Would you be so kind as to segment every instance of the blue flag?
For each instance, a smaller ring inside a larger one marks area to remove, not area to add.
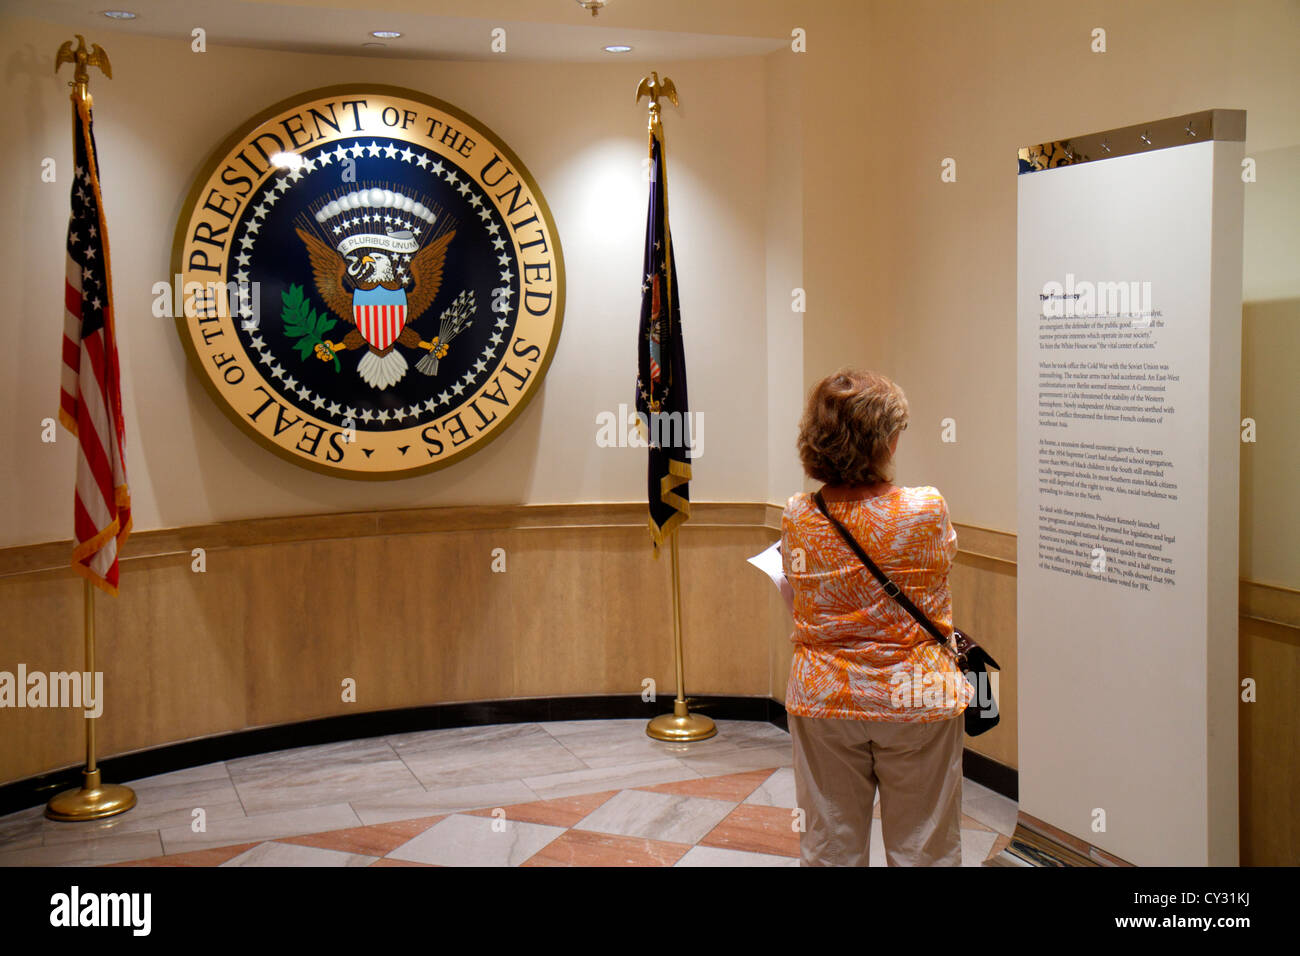
[[[642,433],[649,445],[648,484],[649,529],[656,551],[690,514],[688,483],[691,476],[690,452],[691,442],[686,373],[674,259],[668,222],[667,196],[662,131],[655,122],[650,138],[651,173],[638,345],[638,369],[636,408]]]

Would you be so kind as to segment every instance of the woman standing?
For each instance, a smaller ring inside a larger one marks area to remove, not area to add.
[[[960,865],[962,713],[973,694],[950,648],[942,646],[888,595],[806,493],[790,497],[783,514],[782,551],[786,577],[794,590],[795,645],[786,703],[793,744],[797,801],[805,816],[801,844],[802,865],[868,866],[874,798],[879,788],[883,841],[889,866]],[[948,573],[958,547],[944,499],[934,487],[901,488],[892,484],[894,455],[909,412],[900,387],[875,373],[844,369],[822,380],[813,390],[800,425],[798,449],[806,474],[825,483],[822,493],[827,506],[890,579],[946,634],[952,631]]]

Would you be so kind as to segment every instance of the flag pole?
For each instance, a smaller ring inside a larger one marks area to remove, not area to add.
[[[650,720],[647,726],[647,734],[654,739],[676,742],[688,742],[709,739],[717,734],[716,723],[706,715],[690,713],[685,695],[684,660],[682,635],[678,539],[679,526],[670,532],[674,649],[677,691],[672,714],[664,714]]]
[[[48,801],[45,811],[46,817],[59,821],[84,821],[113,816],[129,810],[136,805],[136,794],[129,787],[113,784],[103,784],[96,759],[95,717],[86,716],[86,764],[83,774],[83,786],[61,792]],[[74,51],[70,40],[62,45],[56,56],[56,73],[63,62],[73,62],[75,67],[71,98],[74,108],[74,122],[80,123],[79,106],[90,109],[92,101],[88,88],[89,79],[88,66],[97,66],[111,79],[111,69],[107,56],[98,45],[92,45],[92,51],[86,51],[84,37],[75,34],[79,44]],[[83,618],[85,669],[83,680],[94,680],[95,668],[94,585],[89,578],[83,578]],[[74,128],[74,142],[78,131]]]
[[[676,692],[672,713],[659,715],[648,722],[646,734],[655,739],[672,742],[689,742],[709,739],[717,734],[716,722],[704,715],[690,713],[685,693],[684,658],[682,632],[678,534],[681,522],[677,519],[668,534],[670,544],[672,604]],[[667,76],[661,81],[655,71],[643,78],[638,86],[636,101],[644,95],[649,97],[648,129],[651,141],[659,140],[664,172],[658,187],[662,198],[665,239],[671,255],[671,235],[667,225],[666,155],[664,148],[658,99],[663,96],[676,106],[678,101],[675,87]],[[671,268],[665,278],[669,285],[668,303],[671,310]]]

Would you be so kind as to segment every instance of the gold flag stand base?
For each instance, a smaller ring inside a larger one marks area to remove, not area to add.
[[[646,731],[648,736],[658,740],[674,742],[688,742],[708,739],[716,735],[717,729],[715,722],[707,716],[689,713],[687,707],[687,702],[683,700],[674,700],[674,713],[658,716],[650,721]]]
[[[136,795],[130,787],[114,784],[102,784],[99,769],[83,771],[84,785],[81,789],[69,789],[50,799],[46,805],[45,814],[50,819],[62,821],[82,821],[104,818],[122,813],[136,806]]]

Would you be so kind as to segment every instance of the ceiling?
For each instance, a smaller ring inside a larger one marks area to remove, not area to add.
[[[209,46],[229,45],[322,53],[425,59],[486,60],[503,56],[491,49],[494,28],[503,28],[507,56],[513,60],[577,62],[640,61],[748,56],[770,52],[788,43],[788,17],[782,16],[783,0],[749,0],[738,5],[732,0],[707,4],[700,0],[614,0],[595,18],[572,0],[381,0],[366,7],[330,0],[58,0],[4,1],[5,12],[60,23],[86,34],[91,41],[120,32],[190,42],[193,29],[203,27]],[[138,14],[135,20],[113,20],[102,15],[105,9],[124,9]],[[370,35],[373,30],[400,30],[401,38],[381,40]],[[631,53],[611,54],[602,49],[613,43],[633,46]]]

